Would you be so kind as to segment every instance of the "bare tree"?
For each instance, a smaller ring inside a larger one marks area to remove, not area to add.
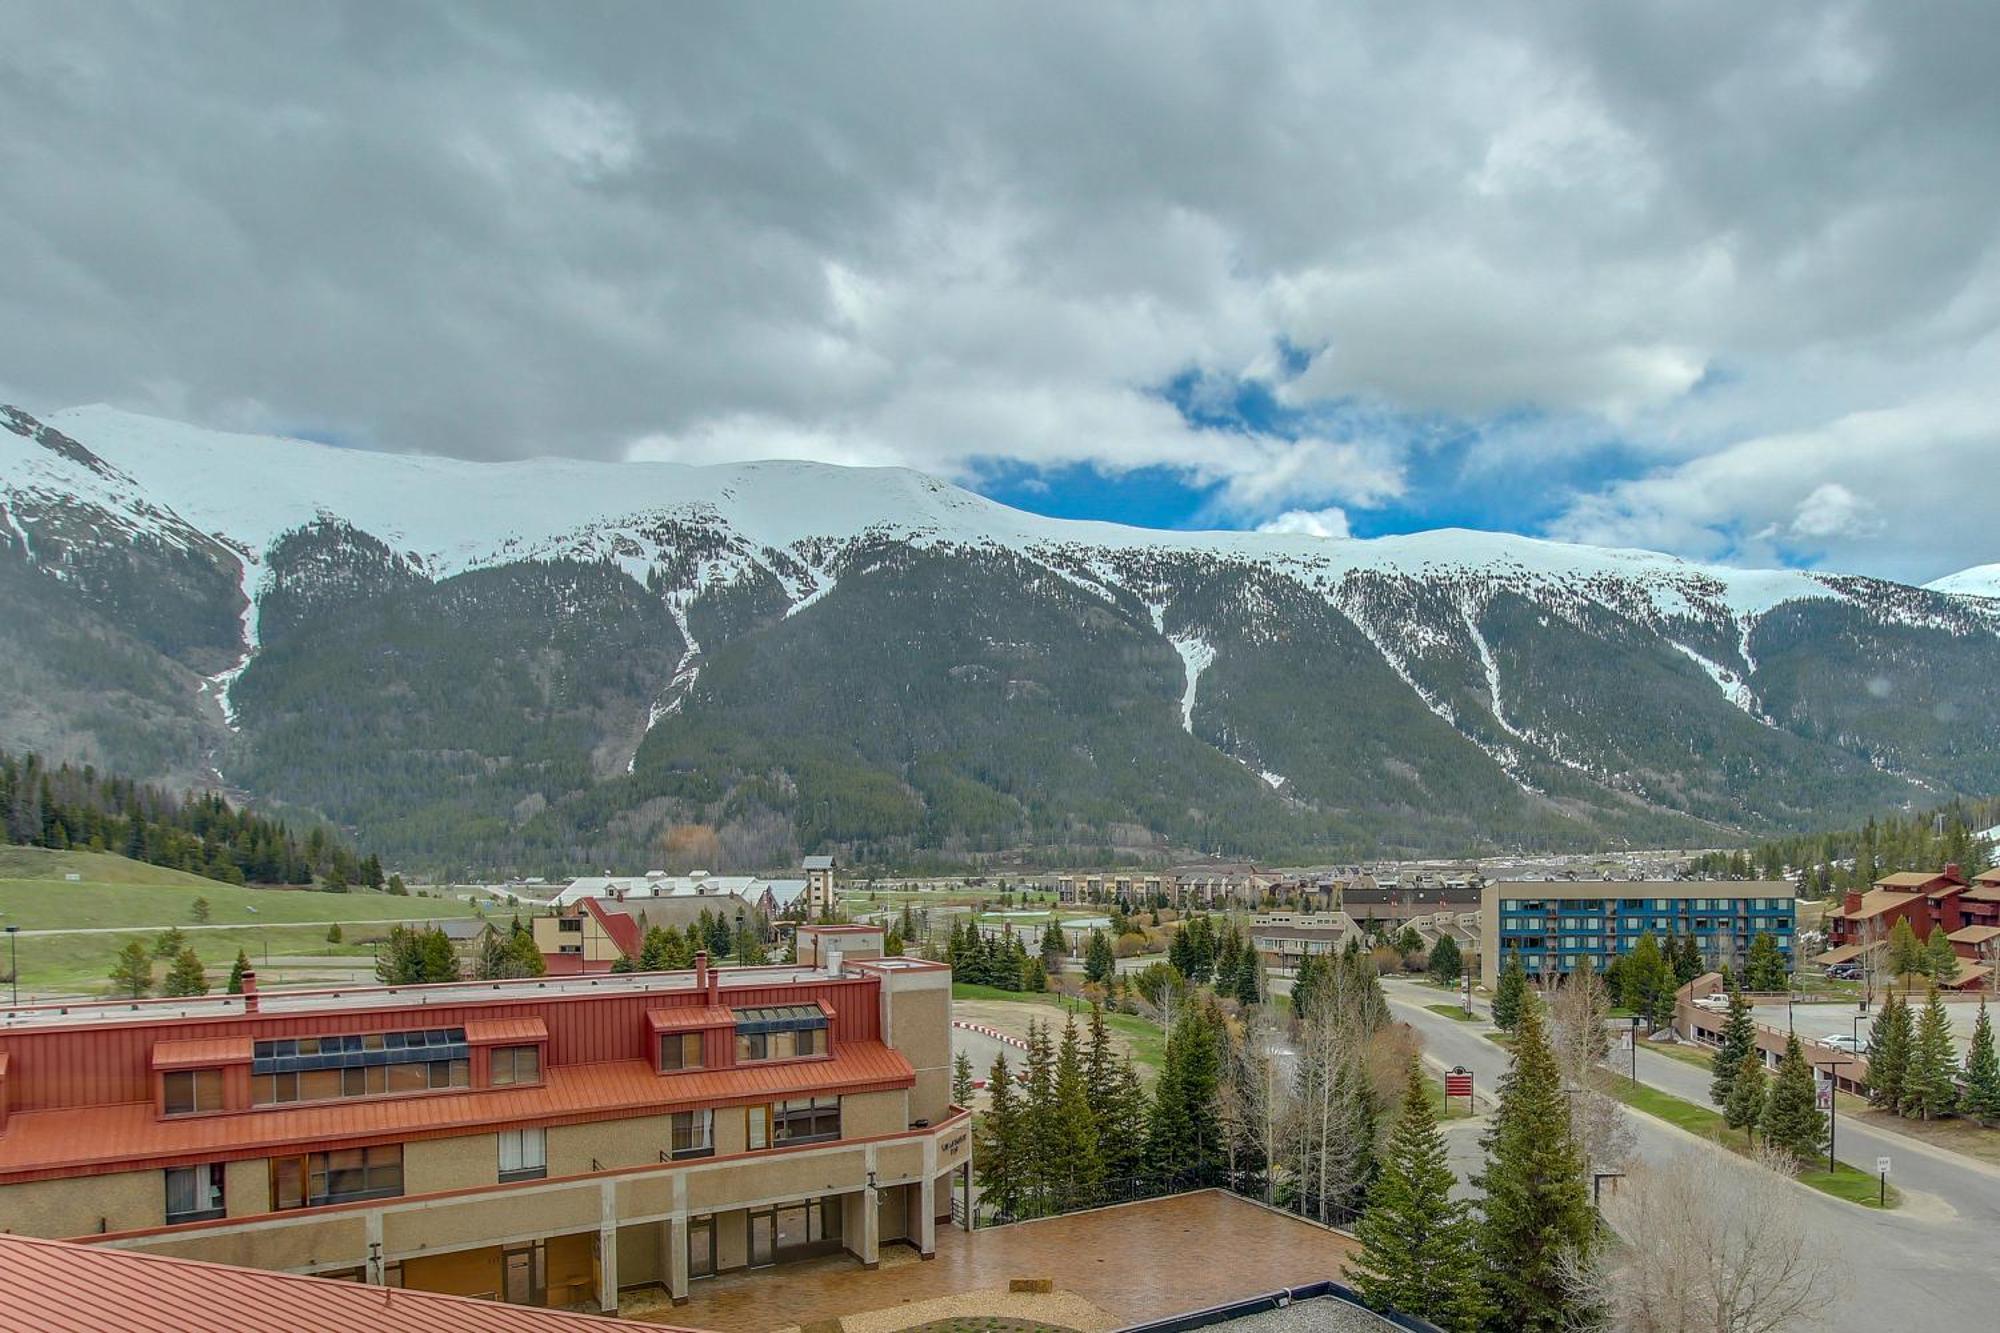
[[[1219,1089],[1220,1114],[1227,1135],[1231,1174],[1235,1174],[1246,1160],[1254,1160],[1262,1169],[1264,1202],[1273,1203],[1274,1179],[1285,1145],[1282,1130],[1291,1113],[1291,1089],[1280,1070],[1277,1022],[1261,1008],[1247,1016],[1240,1035],[1231,1041],[1229,1074]]]
[[[1602,1065],[1609,1052],[1608,1022],[1611,1005],[1606,986],[1595,971],[1585,967],[1575,970],[1549,1000],[1552,1041],[1565,1088],[1569,1090],[1572,1129],[1593,1169],[1622,1169],[1633,1156],[1637,1142],[1619,1103],[1601,1089]]]
[[[1603,1203],[1604,1215],[1623,1243],[1594,1265],[1574,1270],[1580,1308],[1602,1312],[1605,1327],[1625,1333],[1775,1333],[1812,1324],[1837,1300],[1838,1255],[1810,1236],[1787,1178],[1791,1165],[1781,1155],[1760,1154],[1761,1169],[1748,1169],[1716,1150],[1692,1150],[1656,1167],[1640,1169]]]

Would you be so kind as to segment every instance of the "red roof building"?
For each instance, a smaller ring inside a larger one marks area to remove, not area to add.
[[[2000,954],[2000,870],[1988,870],[1969,882],[1954,863],[1937,872],[1897,872],[1878,879],[1867,891],[1848,890],[1840,907],[1828,912],[1825,919],[1829,948],[1819,962],[1853,961],[1883,946],[1899,921],[1907,921],[1916,938],[1927,941],[1935,930],[1943,930],[1959,958],[1967,960],[1952,984],[1959,988],[1981,985]]]
[[[0,1287],[6,1291],[5,1324],[17,1329],[116,1329],[124,1333],[182,1333],[196,1326],[210,1333],[294,1333],[308,1329],[337,1329],[344,1333],[614,1333],[618,1330],[661,1330],[661,1325],[516,1306],[449,1295],[369,1286],[15,1235],[0,1235]]]
[[[0,1216],[12,1231],[158,1254],[537,1305],[615,1311],[620,1288],[656,1286],[683,1300],[689,1283],[710,1274],[842,1251],[872,1265],[883,1243],[905,1242],[927,1255],[969,1161],[969,1117],[948,1103],[950,974],[942,965],[868,955],[849,933],[824,950],[802,926],[821,965],[691,970],[390,988],[259,992],[252,973],[242,995],[19,1008],[0,1016]]]

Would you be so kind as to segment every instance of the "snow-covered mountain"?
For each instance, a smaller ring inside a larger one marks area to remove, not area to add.
[[[672,827],[715,841],[712,860],[751,863],[814,843],[979,850],[1024,843],[1177,844],[1246,852],[1672,836],[1707,826],[1790,827],[1938,792],[2000,788],[1986,683],[2000,663],[2000,570],[1969,571],[1925,590],[1858,577],[1704,566],[1662,555],[1455,530],[1362,541],[1233,532],[1168,532],[1034,517],[909,470],[772,462],[716,467],[565,460],[477,463],[236,435],[90,406],[38,420],[9,408],[0,419],[0,561],[21,669],[0,679],[0,740],[185,776],[214,768],[253,794],[317,806],[405,854],[511,864],[629,853]]]
[[[2000,599],[2000,564],[1987,564],[1966,569],[1933,581],[1925,586],[1930,590],[1951,595]]]

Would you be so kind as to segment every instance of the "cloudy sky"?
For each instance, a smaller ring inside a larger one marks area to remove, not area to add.
[[[220,426],[295,433],[362,447],[499,458],[547,454],[710,461],[776,457],[914,465],[1044,513],[1369,536],[1456,523],[1740,561],[1824,565],[1920,580],[2000,557],[2000,8],[1761,3],[1034,5],[89,3],[2,2],[0,25],[0,396],[42,410],[96,400]]]

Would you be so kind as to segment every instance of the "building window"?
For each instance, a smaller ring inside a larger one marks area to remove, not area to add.
[[[736,1057],[738,1063],[789,1059],[828,1054],[826,1015],[817,1005],[794,1005],[739,1009],[735,1011]]]
[[[252,1103],[266,1105],[446,1089],[469,1086],[469,1051],[463,1028],[453,1028],[301,1038],[256,1042],[252,1065]]]
[[[450,1060],[254,1075],[252,1079],[252,1104],[267,1105],[334,1100],[345,1098],[444,1090],[469,1087],[469,1060]]]
[[[839,1138],[840,1132],[839,1097],[797,1099],[775,1104],[772,1109],[772,1141],[776,1144],[793,1144]]]
[[[537,1084],[541,1082],[540,1049],[536,1044],[495,1048],[491,1053],[489,1081],[492,1086],[507,1086]]]
[[[704,1052],[703,1035],[697,1032],[663,1034],[660,1039],[660,1069],[664,1072],[701,1069],[704,1065]]]
[[[401,1195],[403,1191],[402,1146],[391,1144],[272,1159],[272,1200],[275,1209],[290,1209]]]
[[[225,1217],[224,1166],[220,1162],[201,1165],[166,1169],[165,1174],[165,1220],[169,1225]]]
[[[547,1176],[546,1131],[542,1128],[501,1130],[499,1134],[499,1181],[506,1182],[543,1178]]]
[[[171,1071],[163,1074],[163,1106],[165,1114],[171,1116],[217,1111],[223,1109],[223,1076],[219,1068],[188,1071]]]
[[[674,1113],[672,1119],[672,1138],[671,1157],[677,1159],[713,1156],[713,1112],[709,1110]]]

